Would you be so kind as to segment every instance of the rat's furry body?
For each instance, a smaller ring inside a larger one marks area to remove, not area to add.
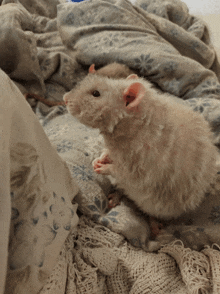
[[[111,79],[93,74],[89,74],[77,87],[68,93],[64,97],[69,112],[76,117],[85,125],[99,129],[104,138],[107,151],[94,169],[98,173],[111,175],[115,178],[119,188],[123,189],[128,198],[134,201],[139,208],[150,215],[165,219],[176,217],[187,211],[195,209],[202,201],[206,192],[216,173],[216,163],[217,149],[213,144],[209,127],[202,115],[193,111],[187,106],[177,103],[168,94],[159,94],[155,89],[151,88],[150,83],[141,78]]]

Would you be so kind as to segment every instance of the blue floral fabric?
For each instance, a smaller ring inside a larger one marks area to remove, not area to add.
[[[212,68],[216,62],[214,49],[210,46],[209,34],[204,24],[201,20],[189,15],[187,8],[181,1],[137,1],[135,7],[128,1],[115,2],[111,1],[90,0],[76,5],[72,4],[67,4],[59,5],[58,10],[58,27],[63,43],[69,48],[77,52],[77,60],[83,64],[89,65],[94,63],[99,67],[111,62],[118,62],[126,64],[140,75],[145,77],[156,84],[163,90],[185,99],[196,97],[210,97],[219,98],[218,89],[218,80],[215,74],[208,69]],[[206,91],[203,90],[206,85]]]

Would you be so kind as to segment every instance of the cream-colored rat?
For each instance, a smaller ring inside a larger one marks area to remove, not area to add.
[[[178,103],[167,94],[161,94],[151,87],[149,82],[134,75],[130,76],[126,79],[112,79],[94,74],[88,74],[86,78],[72,90],[64,95],[64,100],[70,113],[79,119],[79,121],[88,126],[99,129],[104,138],[106,150],[102,156],[94,162],[94,169],[97,173],[109,175],[116,179],[117,186],[124,191],[128,198],[134,201],[143,212],[162,219],[168,219],[179,216],[184,212],[195,209],[201,202],[210,184],[213,180],[217,171],[216,164],[217,149],[212,142],[212,135],[209,127],[202,115],[193,111],[187,106]]]

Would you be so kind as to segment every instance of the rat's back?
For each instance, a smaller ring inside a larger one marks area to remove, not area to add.
[[[125,143],[121,142],[115,150],[110,150],[110,156],[116,166],[119,187],[124,189],[129,198],[133,200],[142,210],[157,217],[166,218],[177,217],[186,211],[195,209],[201,202],[204,198],[205,193],[214,180],[217,170],[216,166],[217,150],[213,143],[212,137],[212,133],[208,124],[200,113],[195,112],[187,106],[178,103],[166,94],[159,94],[153,89],[149,88],[146,92],[144,99],[142,101],[142,110],[141,112],[143,123],[142,125],[135,115],[131,124],[127,123],[127,128],[133,128],[133,138],[124,136]],[[123,146],[124,150],[119,147]]]

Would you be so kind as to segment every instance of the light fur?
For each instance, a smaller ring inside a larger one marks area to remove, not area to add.
[[[201,114],[194,112],[187,106],[178,103],[166,93],[161,94],[151,87],[150,83],[143,79],[111,79],[93,74],[89,74],[78,86],[64,96],[69,112],[80,120],[83,124],[95,128],[99,128],[104,138],[108,156],[112,162],[100,166],[99,172],[113,176],[116,180],[118,187],[124,190],[125,194],[143,211],[150,215],[165,219],[177,217],[183,213],[196,208],[204,198],[205,193],[213,180],[217,171],[216,166],[217,149],[212,142],[212,134],[208,124]],[[144,98],[134,107],[126,106],[124,98],[125,92],[135,81],[145,88]],[[93,97],[93,91],[99,91],[101,97]]]
[[[129,69],[129,67],[123,64],[121,64],[114,62],[115,63],[111,63],[101,68],[100,69],[95,71],[95,74],[103,76],[106,76],[110,78],[118,79],[122,78],[126,78],[130,75],[134,73],[133,71]]]

